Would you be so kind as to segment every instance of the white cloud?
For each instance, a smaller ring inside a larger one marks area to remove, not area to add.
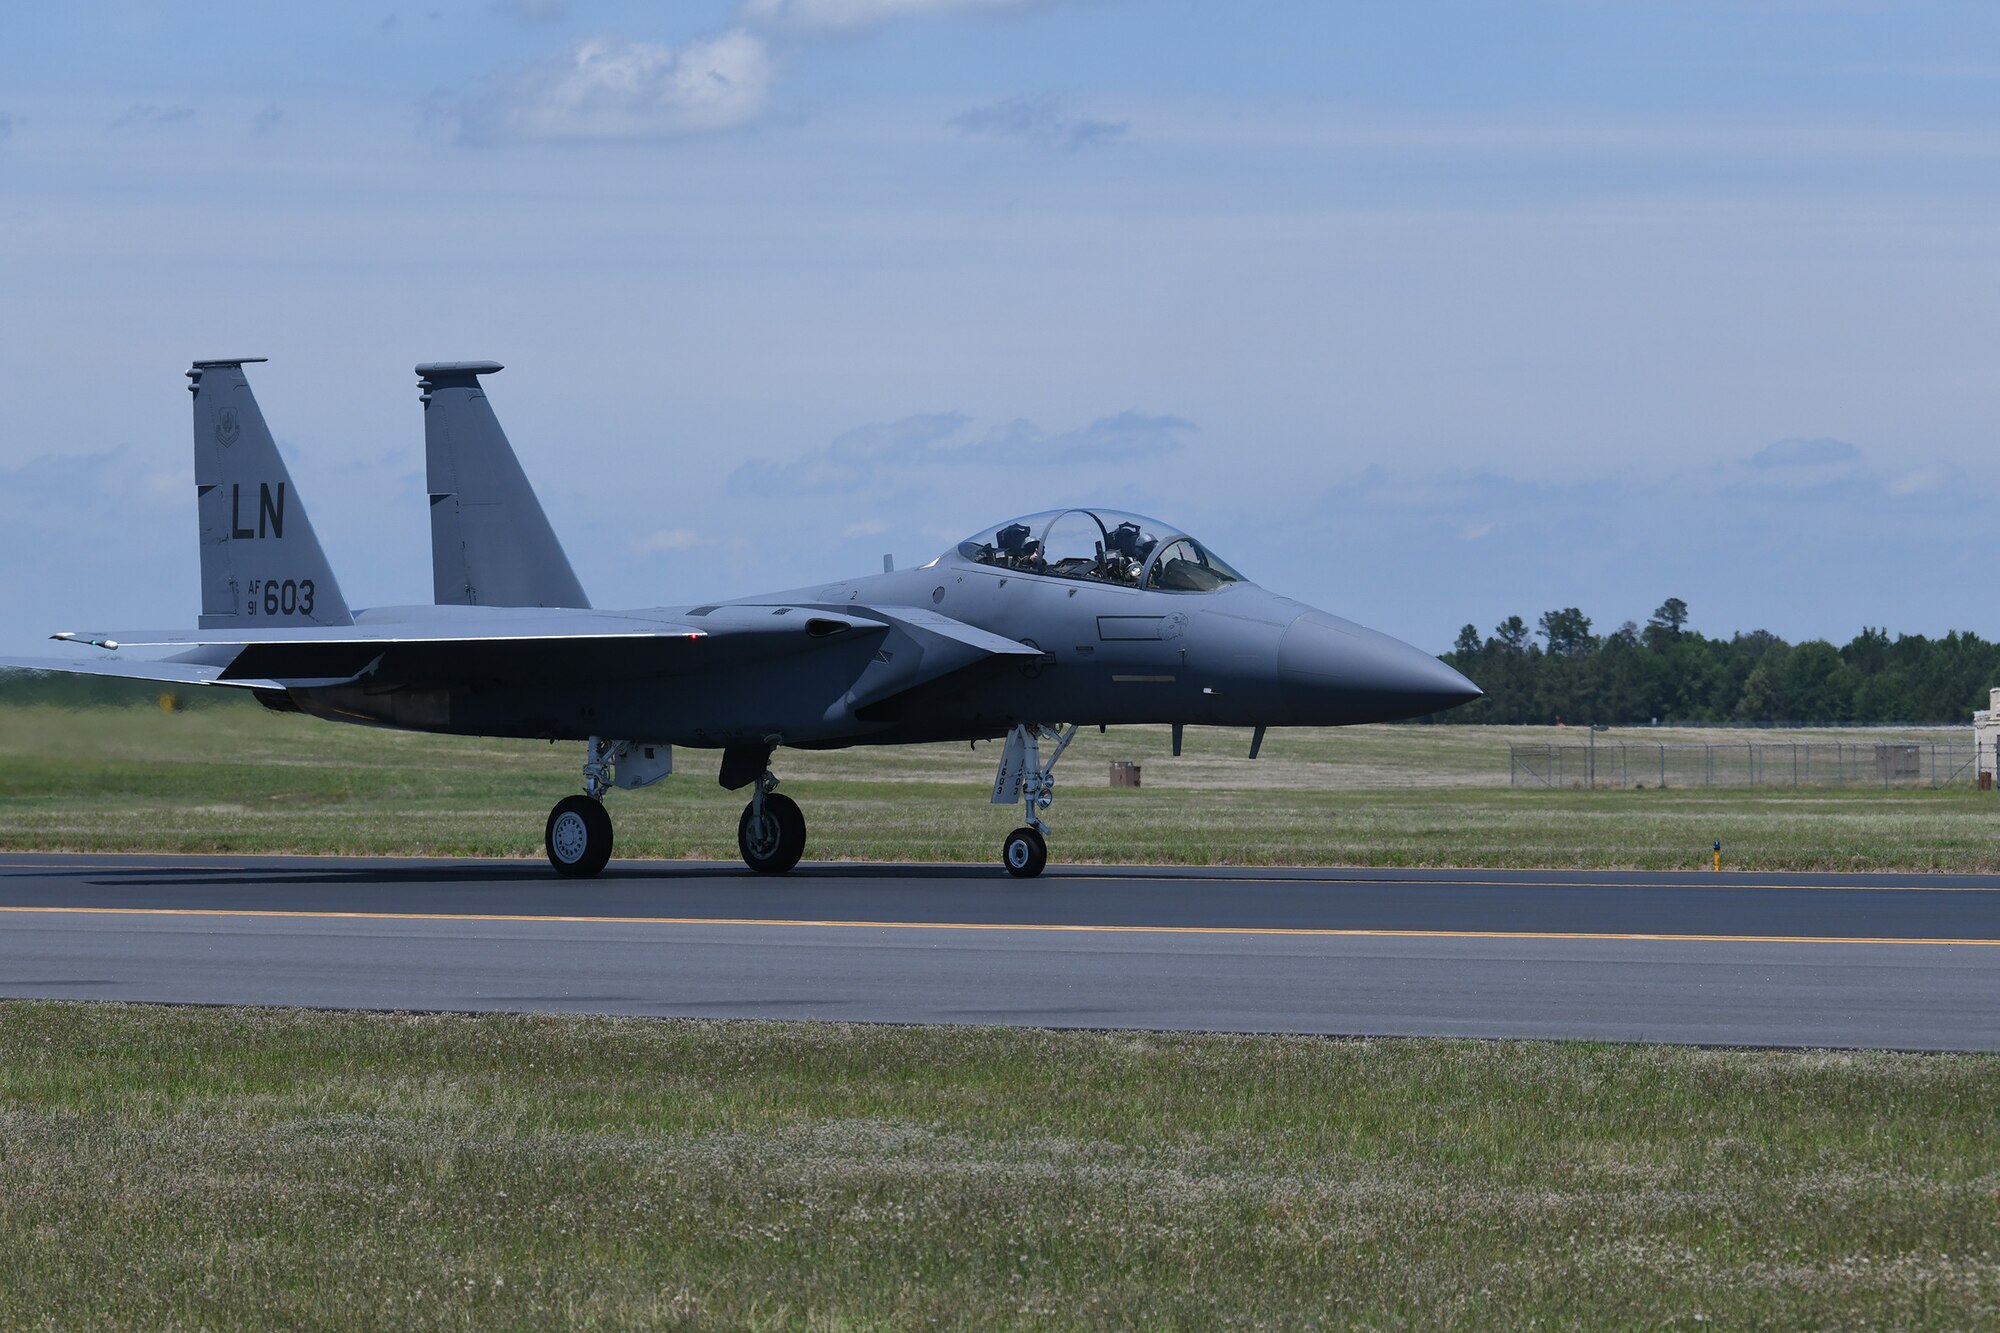
[[[847,431],[822,448],[809,450],[787,461],[752,459],[741,465],[730,475],[727,488],[735,494],[762,495],[833,494],[857,491],[870,484],[883,470],[918,464],[945,456],[949,440],[969,424],[969,417],[954,412],[913,415],[893,422],[871,423]]]
[[[111,130],[130,129],[155,129],[192,120],[196,111],[190,106],[162,106],[151,104],[134,104],[108,126]]]
[[[1012,467],[1029,458],[1041,469],[1073,468],[1156,459],[1178,451],[1194,424],[1183,418],[1127,410],[1063,432],[1050,432],[1030,421],[1018,418],[993,427],[976,438],[963,435],[972,419],[957,412],[921,414],[889,422],[867,424],[843,433],[829,444],[786,460],[751,459],[731,473],[726,486],[731,493],[764,497],[853,493],[892,477],[907,477],[913,469],[969,465]]]
[[[763,112],[774,76],[774,63],[763,41],[749,32],[733,30],[675,48],[659,43],[602,38],[579,42],[563,55],[535,64],[497,82],[488,97],[463,111],[463,129],[467,137],[537,140],[659,138],[729,129],[749,123]]]
[[[1947,481],[1956,479],[1955,470],[1932,466],[1915,470],[1892,479],[1887,486],[1888,494],[1899,497],[1919,495],[1936,490]]]
[[[738,12],[743,21],[798,29],[821,30],[853,29],[871,26],[905,16],[956,11],[991,10],[1022,7],[1036,0],[744,0]]]
[[[1129,128],[1129,122],[1105,120],[1070,114],[1064,100],[1051,94],[1034,97],[1016,96],[991,105],[970,109],[953,118],[951,124],[966,134],[1017,137],[1037,145],[1071,152],[1121,137]]]
[[[1766,445],[1747,460],[1750,467],[1761,469],[1810,467],[1853,462],[1860,458],[1861,452],[1858,447],[1849,442],[1829,437],[1817,438],[1789,438]]]

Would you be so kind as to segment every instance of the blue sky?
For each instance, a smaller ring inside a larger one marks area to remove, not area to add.
[[[1260,582],[1440,651],[1462,625],[1578,604],[1606,629],[1680,595],[1700,628],[1847,638],[1862,626],[2000,634],[1981,581],[1990,523],[1981,497],[2000,395],[2000,5],[1912,3],[1175,3],[1171,0],[741,0],[645,5],[563,0],[420,5],[78,4],[8,8],[0,39],[0,651],[33,652],[51,629],[190,623],[197,589],[185,365],[197,356],[268,355],[252,379],[353,604],[425,601],[430,590],[416,361],[498,358],[493,400],[598,605],[680,604],[920,560],[1007,515],[1077,500],[1131,507],[1187,528]]]

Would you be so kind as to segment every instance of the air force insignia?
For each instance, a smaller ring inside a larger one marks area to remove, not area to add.
[[[224,447],[232,445],[241,433],[236,407],[223,407],[219,413],[215,434],[217,442]]]

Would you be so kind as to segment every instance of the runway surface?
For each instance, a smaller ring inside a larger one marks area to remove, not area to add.
[[[1299,870],[1055,867],[1037,881],[1013,881],[996,867],[808,865],[783,878],[756,877],[736,864],[616,862],[598,881],[563,881],[540,862],[214,856],[76,856],[0,854],[0,995],[384,1009],[547,1010],[688,1016],[1394,1035],[1573,1037],[1735,1044],[2000,1050],[2000,877],[1511,871]]]

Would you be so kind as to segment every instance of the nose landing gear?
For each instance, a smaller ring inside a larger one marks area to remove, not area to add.
[[[1039,816],[1053,805],[1053,768],[1078,731],[1077,726],[1060,727],[1038,724],[1016,724],[1008,734],[996,778],[992,798],[993,804],[1012,804],[1016,799],[1023,802],[1028,824],[1011,832],[1003,844],[1002,864],[1009,874],[1026,879],[1038,876],[1046,866],[1048,827]],[[1055,740],[1055,750],[1044,764],[1040,759],[1040,740]]]

